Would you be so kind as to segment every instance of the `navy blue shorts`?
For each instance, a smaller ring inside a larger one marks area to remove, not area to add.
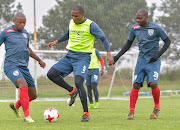
[[[4,72],[7,77],[11,80],[16,87],[17,87],[16,84],[17,79],[21,77],[23,77],[26,81],[28,85],[28,87],[35,87],[34,81],[30,73],[28,68],[26,67],[19,67],[11,65],[7,65],[5,66],[4,67]]]
[[[80,59],[76,59],[69,57],[66,56],[64,57],[57,62],[57,63],[52,66],[52,68],[54,68],[63,73],[63,75],[61,76],[65,77],[71,73],[73,70],[74,76],[79,75],[83,77],[84,78],[86,77],[88,69],[90,63],[91,57],[88,57]]]
[[[88,69],[88,73],[86,77],[86,84],[85,82],[86,86],[90,86],[92,82],[93,83],[97,83],[98,85],[99,79],[99,69]]]
[[[158,86],[158,81],[160,70],[161,62],[159,58],[157,61],[156,61],[152,63],[148,63],[148,61],[142,58],[138,57],[137,63],[135,68],[134,79],[134,83],[132,84],[137,83],[141,83],[142,88],[143,87],[145,76],[147,80],[147,86],[150,87],[149,84],[149,82],[153,82],[157,84]]]

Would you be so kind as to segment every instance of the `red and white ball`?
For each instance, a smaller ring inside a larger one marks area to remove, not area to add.
[[[59,112],[54,108],[49,108],[44,111],[44,115],[42,116],[44,116],[44,120],[47,122],[48,122],[52,123],[57,121],[59,118]]]

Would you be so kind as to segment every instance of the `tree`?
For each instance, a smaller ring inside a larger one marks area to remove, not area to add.
[[[130,28],[136,21],[135,17],[137,11],[141,8],[147,8],[145,0],[138,0],[134,1],[130,0],[72,0],[66,0],[62,1],[60,0],[56,0],[57,4],[57,5],[50,10],[46,16],[43,16],[43,26],[40,27],[37,32],[37,41],[39,45],[39,49],[46,49],[47,47],[47,43],[48,43],[55,40],[65,33],[68,29],[68,25],[69,21],[71,18],[71,12],[72,8],[76,5],[81,5],[84,7],[85,11],[85,17],[86,17],[92,20],[98,24],[105,34],[107,38],[111,44],[111,50],[118,50],[124,45],[127,40],[128,33]],[[105,50],[102,43],[101,44],[100,40],[96,40],[95,45],[95,47],[101,51]],[[53,49],[64,50],[67,43],[68,42],[64,42],[59,45],[58,45]],[[152,19],[153,13],[152,9],[149,11],[151,12],[149,18]]]
[[[6,27],[7,27],[7,24],[12,21],[13,13],[11,9],[14,7],[14,4],[13,4],[15,0],[1,0],[0,3],[0,28],[1,30]]]
[[[180,25],[180,0],[165,0],[167,1],[162,1],[162,5],[159,7],[159,11],[162,11],[163,13],[163,15],[159,17],[158,16],[157,22],[159,22],[163,28],[164,28],[168,35],[171,41],[171,43],[170,47],[167,51],[167,52],[162,56],[167,58],[169,63],[176,62],[180,57]]]
[[[14,9],[15,3],[14,5],[15,0],[0,0],[0,30],[1,30],[10,25],[12,22],[13,17],[15,12],[20,11],[22,11],[22,7],[20,3],[18,4],[15,10]]]

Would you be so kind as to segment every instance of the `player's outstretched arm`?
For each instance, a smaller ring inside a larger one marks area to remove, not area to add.
[[[164,40],[164,44],[161,50],[150,59],[149,62],[150,63],[157,61],[160,56],[167,50],[170,45],[171,42],[169,38],[168,37]]]
[[[30,57],[31,57],[39,62],[39,63],[42,68],[45,68],[46,67],[46,63],[41,60],[32,50],[29,46],[29,43],[27,47],[28,48],[30,53]]]
[[[131,46],[133,42],[133,41],[128,40],[126,43],[117,55],[113,57],[114,59],[114,65],[120,57],[128,50],[129,50],[129,49]]]
[[[53,46],[55,46],[58,42],[58,40],[53,41],[55,42],[50,42],[48,45],[48,50]]]

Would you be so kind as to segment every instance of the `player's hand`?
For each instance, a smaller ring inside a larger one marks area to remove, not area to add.
[[[106,64],[111,65],[109,66],[113,65],[114,61],[113,57],[112,57],[110,52],[107,52]]]
[[[101,77],[104,73],[104,69],[101,69],[100,73]]]
[[[46,63],[41,60],[40,62],[39,60],[39,63],[40,67],[45,68],[46,67]]]
[[[156,53],[149,61],[149,63],[152,63],[158,60],[159,57]]]
[[[48,45],[48,50],[53,46],[54,46],[58,43],[57,39],[56,41],[52,42],[51,41]]]

